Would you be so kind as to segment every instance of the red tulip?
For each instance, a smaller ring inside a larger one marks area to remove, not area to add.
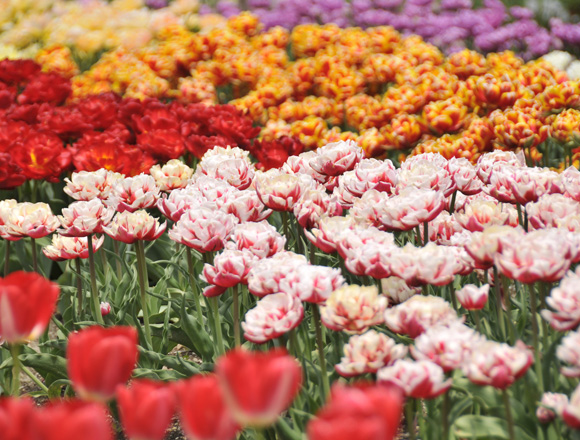
[[[33,433],[33,428],[36,422],[35,403],[30,399],[26,398],[20,399],[6,398],[0,401],[0,440],[31,440],[34,438]]]
[[[396,436],[401,417],[403,402],[402,394],[395,388],[382,385],[364,384],[359,384],[349,387],[338,383],[333,386],[329,403],[317,413],[317,417],[310,422],[307,429],[308,440],[392,440]]]
[[[81,398],[88,400],[107,401],[114,397],[117,386],[126,383],[130,378],[138,357],[137,345],[138,339],[137,331],[131,327],[117,327],[105,328],[94,326],[75,333],[70,333],[67,352],[68,368],[69,376],[75,389]]]
[[[183,429],[189,439],[202,440],[232,440],[241,427],[233,419],[230,410],[226,404],[216,374],[204,376],[198,375],[179,383],[177,387],[177,395],[179,406],[180,418]]]
[[[39,435],[34,440],[113,440],[113,434],[106,408],[103,404],[95,403],[90,403],[70,400],[56,403],[48,406],[37,413],[37,421],[36,426]]]
[[[281,412],[288,407],[301,388],[302,380],[302,374],[301,367],[293,357],[287,354],[284,349],[275,349],[268,352],[252,352],[242,349],[236,349],[229,352],[217,361],[216,370],[226,399],[232,410],[234,417],[240,424],[258,427],[266,427],[274,423]]]
[[[15,272],[0,280],[0,338],[10,343],[21,343],[38,338],[45,330],[55,309],[59,293],[59,286],[36,273]]]
[[[128,438],[135,440],[162,440],[175,412],[175,399],[172,389],[163,383],[146,380],[134,380],[129,388],[120,385],[117,390],[117,399],[123,428]]]

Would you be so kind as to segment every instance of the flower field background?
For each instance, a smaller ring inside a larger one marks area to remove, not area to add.
[[[0,247],[3,275],[0,279],[0,440],[107,439],[163,440],[170,425],[195,440],[466,439],[580,439],[580,172],[580,76],[574,48],[580,31],[571,9],[554,18],[540,1],[537,11],[496,1],[358,1],[198,3],[178,0],[171,2],[4,2],[0,39]]]

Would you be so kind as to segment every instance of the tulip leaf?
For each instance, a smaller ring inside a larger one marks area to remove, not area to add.
[[[35,354],[23,354],[19,356],[22,364],[35,370],[42,376],[45,377],[49,374],[53,375],[56,379],[66,379],[67,377],[66,359],[62,357],[45,353],[37,353]]]
[[[204,360],[211,360],[214,354],[213,345],[207,333],[200,323],[191,315],[187,313],[185,306],[185,296],[181,302],[180,315],[180,328],[184,331],[188,338],[190,343],[186,345],[198,354]]]
[[[178,380],[186,378],[186,376],[179,372],[175,370],[157,370],[140,368],[136,368],[133,372],[133,377],[138,378],[145,378],[159,380]]]
[[[302,440],[303,437],[301,433],[296,431],[292,429],[288,423],[283,417],[279,417],[275,426],[278,436],[283,440]]]
[[[459,438],[480,439],[497,439],[508,440],[510,439],[507,422],[501,418],[472,415],[464,415],[454,422],[453,427],[454,435]],[[516,425],[515,430],[516,438],[520,440],[532,440],[534,439]]]

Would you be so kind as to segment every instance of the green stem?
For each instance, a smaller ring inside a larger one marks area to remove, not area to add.
[[[186,256],[188,268],[188,274],[194,300],[196,309],[197,319],[200,325],[203,325],[203,317],[200,300],[200,294],[197,288],[197,284],[195,281],[195,276],[193,260],[191,249],[187,246],[185,246],[186,250]]]
[[[225,352],[221,326],[219,310],[219,297],[210,297],[209,300],[214,318],[215,331],[214,336],[214,343],[216,344],[218,352],[218,356],[224,354]]]
[[[406,422],[410,440],[416,440],[416,435],[415,416],[414,399],[408,397],[406,404]]]
[[[239,347],[241,345],[240,328],[239,319],[240,321],[240,316],[239,293],[238,286],[237,284],[231,288],[233,299],[233,315],[234,337],[235,347]]]
[[[478,333],[481,333],[481,326],[480,319],[479,310],[474,310],[473,313],[474,318],[476,326],[476,329]]]
[[[315,245],[310,242],[309,247],[309,259],[310,263],[314,265],[316,264],[316,260],[315,249],[316,249]]]
[[[543,380],[543,375],[540,355],[539,346],[538,332],[537,311],[537,297],[533,283],[528,284],[530,297],[531,309],[532,331],[532,335],[534,351],[534,361],[538,384],[539,392],[542,395],[544,391]]]
[[[285,210],[281,212],[283,227],[284,235],[286,239],[286,247],[289,251],[289,238],[288,219],[288,214]]]
[[[21,366],[22,372],[23,372],[37,385],[43,392],[48,393],[48,387],[41,381],[28,368],[23,365]]]
[[[121,280],[122,274],[122,270],[121,263],[119,258],[116,258],[116,268],[117,276],[118,280]],[[119,245],[118,241],[114,240],[113,241],[113,247],[114,253],[118,256],[120,255],[119,250]]]
[[[150,349],[153,349],[151,330],[149,319],[149,314],[147,304],[147,300],[146,291],[148,282],[144,245],[142,240],[135,241],[135,247],[137,259],[137,265],[139,281],[141,305],[143,316],[145,338],[146,342]]]
[[[296,333],[296,329],[292,329],[289,333],[289,338],[290,352],[292,355],[298,359],[300,359],[299,350],[299,346]]]
[[[33,271],[38,273],[38,263],[37,252],[36,239],[32,238],[31,237],[32,257],[33,267]]]
[[[502,340],[505,340],[506,336],[505,321],[504,321],[500,287],[500,280],[497,268],[496,266],[493,267],[494,275],[494,288],[495,292],[496,300],[497,317],[500,328]]]
[[[10,248],[11,243],[9,240],[5,240],[5,250],[4,269],[4,277],[8,276],[9,270]]]
[[[449,390],[443,395],[442,416],[442,423],[443,435],[442,439],[447,440],[449,436],[449,413],[451,404],[449,394]]]
[[[514,424],[507,389],[503,389],[502,392],[503,401],[506,413],[506,420],[508,425],[508,429],[510,440],[516,440]]]
[[[319,362],[322,375],[322,388],[323,394],[321,395],[323,404],[325,402],[330,390],[329,380],[326,368],[326,361],[324,353],[324,345],[322,335],[322,327],[320,313],[317,305],[313,305],[312,309],[313,313],[313,317],[315,325],[316,339],[318,347]]]
[[[421,236],[420,225],[416,226],[416,240],[415,245],[418,246],[422,246],[422,241]]]
[[[428,244],[429,240],[429,229],[428,222],[424,222],[424,229],[423,244],[426,245]]]
[[[448,284],[449,290],[453,308],[455,309],[453,310],[458,310],[458,306],[456,296],[454,285],[454,281],[452,281],[452,282]]]
[[[99,324],[104,326],[104,321],[100,311],[100,306],[99,295],[97,290],[96,277],[93,243],[92,239],[92,235],[87,236],[88,252],[89,267],[90,279],[91,295],[92,303],[92,312],[94,320]]]
[[[20,385],[20,378],[21,364],[19,358],[20,344],[16,343],[10,345],[10,350],[13,362],[12,377],[12,397],[19,397]]]
[[[455,190],[453,194],[450,206],[449,213],[452,214],[453,214],[456,201],[457,193],[459,191]]]
[[[75,261],[76,270],[77,292],[77,306],[79,322],[81,319],[83,308],[83,295],[82,286],[81,269],[81,265],[80,258],[76,258]]]
[[[427,296],[429,295],[428,285],[427,284],[423,284],[422,287],[422,295]]]

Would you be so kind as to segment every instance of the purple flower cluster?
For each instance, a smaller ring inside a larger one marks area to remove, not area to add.
[[[417,34],[449,53],[461,50],[467,47],[484,52],[514,50],[526,59],[534,58],[556,49],[561,49],[564,44],[576,45],[580,43],[580,25],[564,23],[559,19],[551,19],[549,30],[535,22],[532,10],[524,7],[507,8],[500,0],[484,0],[482,8],[475,8],[471,0],[277,0],[247,0],[248,8],[259,17],[267,28],[278,26],[289,28],[306,23],[333,23],[341,27],[354,26],[364,27],[389,25],[405,34]],[[240,12],[238,4],[230,0],[220,0],[214,10],[226,16],[234,15]],[[209,12],[209,7],[201,10]]]

